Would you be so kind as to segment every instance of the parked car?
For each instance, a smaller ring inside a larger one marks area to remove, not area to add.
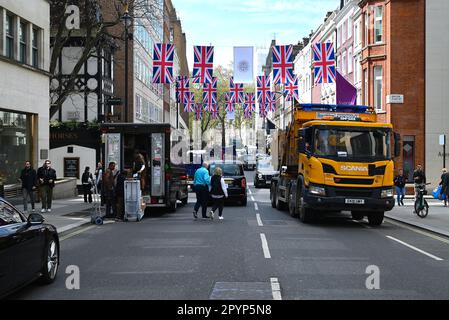
[[[274,169],[272,164],[271,162],[271,158],[267,158],[262,160],[257,161],[256,171],[254,183],[255,188],[263,187],[271,185],[271,181],[273,176],[279,173],[279,172]]]
[[[0,197],[0,298],[4,297],[30,283],[37,279],[44,284],[52,283],[56,277],[59,265],[59,239],[57,231],[53,225],[45,224],[43,216],[37,213],[31,213],[28,218],[15,207],[4,199]]]
[[[223,172],[223,177],[228,187],[228,197],[225,203],[234,203],[238,202],[243,206],[247,206],[247,183],[246,178],[244,174],[243,163],[240,161],[226,160],[224,161],[217,161],[211,162],[209,167],[210,175],[213,175],[214,171],[216,167],[220,167]]]
[[[245,155],[244,158],[243,166],[244,170],[254,170],[256,166],[256,156],[251,154],[247,155]]]

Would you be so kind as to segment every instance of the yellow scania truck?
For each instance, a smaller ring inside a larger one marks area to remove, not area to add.
[[[394,166],[392,153],[398,157],[400,148],[400,136],[394,132],[391,124],[377,122],[377,116],[372,108],[364,106],[325,105],[317,104],[302,104],[294,108],[292,119],[285,131],[278,131],[272,146],[272,155],[280,170],[279,176],[273,178],[270,191],[271,206],[280,210],[287,209],[292,216],[298,216],[303,223],[312,222],[316,217],[332,212],[350,211],[353,219],[360,220],[367,216],[370,225],[380,225],[384,217],[384,212],[392,209],[395,204],[393,190]],[[391,149],[394,141],[394,150]]]

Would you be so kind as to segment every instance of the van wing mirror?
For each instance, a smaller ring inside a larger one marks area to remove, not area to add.
[[[399,133],[394,132],[394,157],[399,157],[400,155],[401,148],[401,144],[400,142],[401,138]]]

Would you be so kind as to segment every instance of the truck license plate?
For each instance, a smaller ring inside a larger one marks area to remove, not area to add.
[[[345,199],[345,203],[348,204],[365,204],[365,200],[363,199]]]

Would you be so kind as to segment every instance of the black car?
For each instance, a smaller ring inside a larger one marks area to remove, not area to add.
[[[257,161],[256,171],[254,183],[255,188],[257,188],[271,185],[271,181],[273,177],[274,176],[278,174],[279,172],[275,170],[274,169],[271,163],[271,159],[267,158],[268,159],[262,159]]]
[[[247,204],[247,182],[244,174],[243,163],[240,161],[234,161],[231,160],[227,161],[215,161],[210,163],[209,170],[211,176],[212,176],[216,167],[220,167],[223,172],[223,177],[228,187],[228,197],[225,202],[230,203],[239,203],[244,206],[248,205]]]
[[[0,299],[5,296],[37,279],[46,284],[52,283],[55,279],[58,270],[59,262],[59,238],[55,227],[48,224],[44,224],[44,219],[41,214],[33,213],[26,218],[19,210],[2,198],[0,198]]]

